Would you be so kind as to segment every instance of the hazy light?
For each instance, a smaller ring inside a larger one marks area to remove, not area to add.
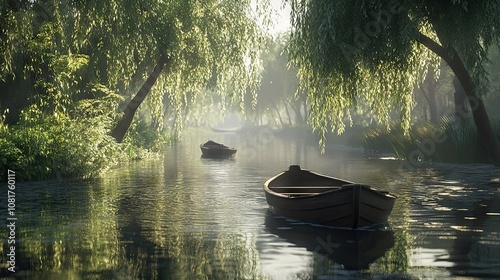
[[[291,8],[288,2],[285,3],[281,0],[270,0],[271,6],[273,9],[273,18],[274,26],[270,28],[271,34],[276,35],[287,31],[291,29],[290,20],[290,16]]]

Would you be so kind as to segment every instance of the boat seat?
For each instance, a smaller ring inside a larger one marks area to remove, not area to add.
[[[340,186],[280,186],[278,187],[268,187],[272,190],[277,190],[277,191],[285,189],[315,189],[324,190],[339,189],[342,187]]]
[[[292,193],[288,192],[286,193],[281,193],[279,194],[285,195],[291,197],[295,197],[304,196],[315,195],[319,193]]]
[[[282,187],[270,187],[271,190],[278,193],[285,194],[291,193],[302,194],[313,194],[325,192],[327,191],[340,189],[342,187],[332,186],[284,186]]]

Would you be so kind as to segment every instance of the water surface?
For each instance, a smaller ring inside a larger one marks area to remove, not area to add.
[[[181,142],[166,148],[162,158],[122,164],[99,179],[87,181],[50,181],[19,183],[16,189],[16,246],[16,273],[7,272],[8,243],[4,240],[0,258],[3,276],[32,279],[495,279],[500,278],[500,187],[487,184],[491,178],[500,177],[500,171],[489,165],[463,165],[420,163],[412,171],[402,167],[401,162],[373,155],[367,157],[362,150],[330,146],[322,155],[316,145],[277,137],[269,130],[264,128],[246,134],[218,133],[196,130],[186,133]],[[384,230],[360,231],[333,229],[309,225],[275,216],[269,212],[262,187],[264,180],[288,168],[292,164],[299,164],[305,169],[365,184],[394,193],[398,198],[390,218],[390,226]],[[211,139],[239,149],[234,159],[226,160],[203,159],[198,146]],[[2,219],[6,221],[6,206],[1,203]]]

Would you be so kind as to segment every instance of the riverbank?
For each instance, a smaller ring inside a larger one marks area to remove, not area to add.
[[[111,125],[100,117],[90,118],[71,118],[65,115],[45,117],[22,122],[16,125],[10,126],[5,125],[0,122],[0,153],[2,157],[0,164],[0,181],[5,181],[7,177],[7,170],[14,170],[18,175],[18,181],[32,181],[54,179],[85,179],[99,176],[120,162],[154,157],[171,139],[168,135],[159,133],[140,120],[134,123],[130,129],[123,143],[117,143],[109,134]]]

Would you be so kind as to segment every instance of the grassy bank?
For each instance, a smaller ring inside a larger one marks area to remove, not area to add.
[[[84,111],[73,111],[67,114],[54,114],[46,115],[34,108],[30,108],[27,112],[23,113],[21,120],[18,124],[11,126],[6,126],[0,118],[0,152],[2,156],[0,162],[0,181],[5,181],[8,168],[15,171],[17,180],[22,181],[53,179],[75,179],[96,177],[120,162],[148,157],[160,150],[163,145],[168,142],[169,138],[152,129],[143,121],[136,121],[130,129],[123,143],[119,144],[109,135],[114,120],[109,115]]]
[[[419,124],[412,126],[409,135],[405,136],[401,128],[396,124],[391,125],[389,130],[384,127],[379,127],[367,130],[363,136],[363,141],[365,150],[380,152],[392,152],[399,158],[407,158],[413,160],[426,160],[443,162],[466,163],[478,162],[489,163],[490,159],[478,136],[476,128],[472,120],[468,120],[463,123],[459,122],[454,117],[444,116],[437,124],[427,123]],[[497,120],[492,122],[493,128],[500,139],[500,122]]]

